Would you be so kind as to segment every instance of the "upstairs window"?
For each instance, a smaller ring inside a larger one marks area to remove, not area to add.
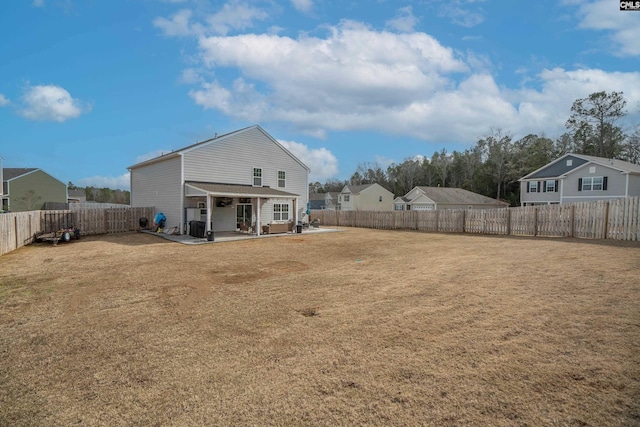
[[[253,186],[258,187],[262,187],[262,169],[260,168],[253,168]]]
[[[607,177],[585,177],[579,179],[579,186],[578,191],[600,191],[607,190]]]
[[[344,195],[344,200],[345,202],[349,202],[350,200],[350,196],[348,195]]]
[[[379,202],[382,202],[383,198],[382,196],[379,196]]]
[[[286,185],[286,172],[284,171],[278,171],[277,174],[278,187],[280,188],[284,188]]]
[[[545,183],[545,192],[557,192],[558,190],[558,181],[556,180],[546,180]]]

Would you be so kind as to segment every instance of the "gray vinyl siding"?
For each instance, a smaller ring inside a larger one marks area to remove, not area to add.
[[[628,195],[631,197],[635,197],[640,196],[640,175],[629,175],[629,180]]]
[[[67,188],[65,184],[42,170],[38,169],[7,181],[8,185],[9,207],[12,212],[39,210],[44,208],[45,203],[50,202],[63,204],[67,202]]]
[[[259,128],[253,128],[246,131],[217,139],[184,153],[184,181],[202,181],[206,182],[251,185],[253,184],[253,168],[262,168],[262,185],[299,195],[298,211],[305,211],[308,198],[307,170],[294,158],[286,152],[283,148],[268,137]],[[265,225],[272,221],[273,215],[273,201],[269,200],[261,206],[261,225]],[[278,186],[277,174],[278,170],[286,172],[286,184],[284,188]],[[291,206],[290,217],[296,218]]]
[[[162,212],[166,217],[166,227],[179,227],[184,219],[181,210],[181,192],[182,188],[181,171],[181,157],[177,157],[135,168],[131,170],[131,207],[155,207],[155,212]]]
[[[562,182],[564,180],[558,180],[558,184],[559,188],[557,192],[544,192],[542,187],[539,192],[526,192],[530,181],[524,181],[520,183],[521,189],[521,203],[560,203],[561,199],[560,193],[562,186],[567,184]],[[539,185],[545,185],[546,179],[540,179],[538,180],[531,180],[533,181],[537,181]]]
[[[563,203],[567,203],[592,200],[625,197],[626,176],[619,171],[605,166],[588,163],[568,174],[564,180],[563,197]],[[578,191],[579,179],[587,177],[604,177],[607,176],[607,190],[585,191]],[[594,172],[590,172],[591,167],[595,168]]]

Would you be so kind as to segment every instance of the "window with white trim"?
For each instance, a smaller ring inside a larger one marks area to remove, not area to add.
[[[349,202],[350,200],[350,196],[348,195],[344,195],[344,200],[345,202]]]
[[[262,169],[260,168],[253,168],[253,186],[260,187],[262,187]]]
[[[529,182],[528,183],[528,192],[537,192],[538,190],[538,182],[536,181],[531,181]]]
[[[273,207],[273,220],[276,221],[288,221],[289,219],[289,205],[287,204],[274,204]]]
[[[404,206],[401,204],[394,204],[394,210],[399,211],[400,211],[404,210]]]
[[[555,192],[556,190],[556,181],[554,180],[546,180],[545,183],[545,191],[548,192]]]
[[[286,185],[286,172],[284,171],[278,171],[277,174],[278,187],[280,188],[284,188]]]
[[[582,191],[599,191],[603,190],[603,177],[584,177],[586,178],[582,178]]]

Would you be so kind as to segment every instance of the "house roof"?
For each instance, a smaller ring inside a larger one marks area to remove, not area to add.
[[[86,193],[84,189],[69,189],[68,192],[68,196],[71,197],[85,197],[86,195]]]
[[[324,201],[326,196],[324,195],[327,193],[310,193],[309,196],[309,200],[312,201]]]
[[[354,185],[352,185],[346,184],[343,190],[346,189],[352,194],[358,194],[362,191],[370,187],[375,184]]]
[[[198,182],[194,181],[186,181],[185,184],[195,189],[201,190],[205,193],[219,196],[234,197],[262,197],[285,198],[298,197],[299,195],[267,187],[254,187],[250,185],[231,184],[219,183]]]
[[[640,165],[634,164],[624,161],[580,154],[568,153],[559,158],[524,176],[520,180],[547,178],[558,178],[588,163],[592,163],[619,170],[624,173],[640,174]],[[565,160],[570,159],[575,160],[571,166],[567,166]]]
[[[420,186],[419,189],[430,199],[439,204],[458,204],[462,205],[466,204],[479,205],[500,205],[507,206],[508,203],[460,188],[436,187],[432,187]]]
[[[39,170],[36,168],[3,168],[3,181],[7,181],[34,171]]]
[[[221,135],[202,141],[196,143],[157,157],[152,158],[128,167],[128,169],[131,169],[154,163],[171,158],[176,157],[186,152],[196,149],[200,147],[232,136],[253,129],[257,129],[278,146],[308,171],[310,171],[310,168],[288,150],[258,125],[254,125]]]

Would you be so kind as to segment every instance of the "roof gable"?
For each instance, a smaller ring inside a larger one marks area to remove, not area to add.
[[[252,130],[257,130],[262,133],[265,137],[298,163],[310,173],[310,168],[288,150],[258,125],[254,125],[231,132],[203,141],[190,145],[167,154],[144,161],[129,167],[128,169],[132,169],[161,161],[181,155],[207,146],[224,140],[245,132]]]
[[[423,204],[427,203],[432,204],[437,202],[428,197],[424,194],[420,194],[409,202],[412,204]]]
[[[579,157],[570,153],[568,153],[546,165],[524,176],[522,179],[557,178],[588,162],[588,160]]]

